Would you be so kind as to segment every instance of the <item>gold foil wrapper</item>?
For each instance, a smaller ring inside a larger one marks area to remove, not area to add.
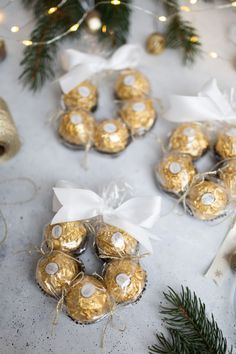
[[[75,282],[69,290],[67,294],[65,299],[68,315],[74,320],[79,322],[83,324],[95,322],[103,318],[110,312],[112,308],[112,304],[111,299],[102,281],[92,276],[85,275],[82,279]]]
[[[229,200],[228,201],[228,196],[227,192],[224,187],[217,183],[212,181],[205,180],[195,184],[191,187],[187,196],[187,204],[194,216],[202,220],[213,220],[221,216],[225,215]]]
[[[201,157],[205,153],[209,146],[209,140],[207,135],[205,134],[201,125],[196,123],[185,123],[180,125],[175,129],[171,135],[169,142],[169,148],[174,151],[181,153],[188,154],[194,159]]]
[[[127,127],[124,122],[120,119],[107,119],[97,123],[95,128],[94,143],[95,147],[98,151],[111,154],[120,152],[124,150],[128,144],[130,140],[130,135]]]
[[[146,43],[146,47],[147,51],[151,54],[157,55],[161,54],[164,50],[166,46],[166,41],[165,37],[162,33],[158,33],[158,32],[156,33],[152,33],[148,38]]]
[[[192,159],[190,155],[179,154],[172,152],[163,158],[163,159],[155,168],[156,177],[159,182],[162,189],[168,192],[176,194],[180,194],[184,193],[192,182],[193,178],[196,174],[196,170],[192,162]]]
[[[133,237],[123,230],[113,226],[105,224],[105,225],[101,226],[97,232],[96,235],[95,241],[99,256],[103,258],[112,258],[121,257],[119,258],[130,256],[137,254],[138,246],[138,241]]]
[[[42,257],[38,262],[36,270],[36,279],[41,288],[48,294],[54,296],[61,296],[63,290],[68,288],[72,282],[76,277],[81,270],[80,264],[76,260],[64,253],[56,251],[54,251]]]
[[[115,89],[117,97],[122,100],[136,98],[140,98],[144,97],[148,95],[150,91],[150,87],[149,82],[145,76],[140,72],[136,70],[132,69],[129,69],[122,71],[118,77],[116,82]]]
[[[76,110],[78,111],[73,111],[65,113],[62,117],[60,123],[58,130],[59,135],[67,142],[74,145],[78,146],[82,146],[84,147],[92,145],[94,133],[95,125],[95,121],[92,115],[91,115],[85,111],[81,110]]]
[[[232,157],[236,157],[236,125],[228,125],[218,134],[217,141],[215,147],[215,151],[218,156],[223,159],[232,158]]]
[[[132,135],[142,135],[152,128],[156,119],[156,113],[152,99],[142,98],[140,99],[134,99],[130,101],[125,102],[122,107],[120,111],[120,115],[124,122],[126,123],[130,130]]]
[[[232,159],[223,163],[223,165],[219,168],[218,173],[219,178],[221,179],[224,184],[225,188],[227,189],[229,194],[230,194],[231,198],[236,199],[236,158],[234,159]]]
[[[53,225],[47,225],[44,232],[44,236],[46,241],[49,248],[53,250],[58,250],[71,253],[74,252],[79,252],[80,249],[84,247],[87,235],[87,231],[83,223],[79,221],[73,222],[66,222]]]
[[[114,260],[110,262],[106,265],[104,277],[105,284],[109,293],[114,300],[117,304],[121,304],[135,302],[139,298],[143,291],[145,287],[146,283],[146,273],[138,263],[131,260],[124,259],[120,260]]]
[[[63,100],[65,105],[69,110],[73,110],[82,109],[88,111],[90,111],[97,106],[97,88],[93,85],[91,81],[87,80],[78,85],[68,93],[63,96]]]

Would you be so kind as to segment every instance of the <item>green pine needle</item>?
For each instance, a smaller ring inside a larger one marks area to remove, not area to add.
[[[179,295],[171,288],[169,288],[169,292],[163,294],[169,305],[161,308],[161,312],[164,316],[163,320],[167,326],[168,336],[167,338],[163,333],[157,334],[157,343],[149,348],[149,353],[170,354],[232,354],[232,348],[228,349],[227,346],[227,342],[212,315],[210,319],[206,316],[205,306],[198,297],[187,288],[182,287],[182,291]]]

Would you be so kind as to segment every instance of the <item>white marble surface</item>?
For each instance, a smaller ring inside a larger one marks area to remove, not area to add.
[[[51,188],[57,179],[68,179],[78,183],[84,187],[96,189],[113,179],[125,177],[135,186],[138,195],[154,195],[158,193],[153,176],[153,166],[160,156],[160,149],[154,139],[148,136],[135,142],[118,158],[110,158],[92,152],[89,157],[89,168],[86,172],[80,165],[84,153],[69,150],[59,144],[52,129],[47,123],[48,114],[58,107],[59,97],[59,89],[55,83],[47,83],[42,91],[34,95],[22,87],[17,78],[20,72],[19,63],[22,56],[22,47],[9,39],[7,43],[8,49],[8,56],[5,62],[0,65],[0,95],[7,100],[18,128],[22,142],[22,149],[15,158],[1,166],[1,179],[12,177],[27,176],[34,180],[38,187],[38,194],[31,203],[20,206],[1,206],[9,227],[9,237],[0,251],[0,354],[41,354],[45,353],[62,354],[66,352],[73,354],[87,354],[98,353],[104,322],[84,327],[75,324],[62,313],[55,333],[51,335],[51,316],[55,306],[55,302],[41,293],[36,285],[34,275],[37,256],[32,257],[18,251],[40,243],[43,225],[51,219]],[[203,277],[203,275],[225,235],[230,220],[215,226],[199,222],[188,216],[171,213],[161,218],[155,232],[161,237],[161,241],[155,244],[155,255],[142,261],[149,275],[148,287],[141,301],[136,305],[125,308],[120,315],[126,324],[126,331],[121,333],[116,329],[108,328],[104,353],[110,354],[131,353],[139,354],[146,353],[148,345],[155,343],[155,330],[163,330],[159,313],[159,306],[163,299],[162,292],[169,286],[179,289],[181,284],[187,285],[199,295],[206,304],[208,313],[214,312],[215,317],[230,343],[236,346],[235,316],[233,312],[232,301],[235,280],[230,274],[221,288]],[[216,77],[222,84],[235,85],[236,74],[230,63],[202,56],[192,68],[183,67],[177,51],[167,50],[159,57],[146,56],[142,68],[151,81],[154,95],[166,99],[169,93],[193,94],[209,77]],[[188,15],[199,30],[206,50],[213,50],[230,59],[235,55],[235,47],[228,39],[228,29],[236,20],[235,13],[229,10],[190,14]],[[144,43],[146,37],[153,29],[153,20],[140,12],[133,13],[130,41]],[[14,24],[24,24],[29,18],[29,13],[23,10],[19,0],[8,9],[5,24],[6,28]],[[0,186],[1,200],[15,200],[18,194],[24,194],[21,185],[9,187]],[[104,90],[101,98],[104,103],[96,115],[101,118],[113,114],[114,109],[112,100]],[[171,126],[159,120],[154,132],[164,139]],[[90,272],[96,270],[93,260],[93,255],[87,253],[83,258]],[[172,203],[163,193],[163,213],[171,209]],[[145,1],[145,6],[150,9],[157,9],[154,1]],[[203,163],[203,168],[214,163],[210,157],[205,157]],[[6,33],[6,29],[0,24],[0,33]],[[106,83],[103,79],[102,88],[106,88]],[[139,0],[135,3],[143,5],[143,1]]]

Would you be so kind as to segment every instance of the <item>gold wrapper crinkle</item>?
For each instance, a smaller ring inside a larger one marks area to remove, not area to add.
[[[104,279],[107,289],[111,296],[117,304],[123,304],[130,303],[134,302],[139,299],[145,287],[146,283],[146,273],[140,265],[140,264],[134,261],[126,259],[122,259],[120,260],[113,260],[106,265],[104,275]]]
[[[180,153],[189,154],[194,160],[200,157],[206,152],[209,147],[209,140],[207,135],[204,131],[202,125],[195,123],[185,123],[178,126],[172,133],[170,137],[169,144],[169,149]]]
[[[99,256],[103,258],[110,258],[132,256],[137,254],[138,246],[138,241],[133,237],[123,230],[113,226],[109,225],[101,226],[96,234],[95,241]]]
[[[227,192],[224,187],[219,184],[219,183],[208,180],[203,180],[191,186],[186,200],[189,208],[193,215],[198,218],[202,220],[213,220],[221,216],[224,216],[226,213],[229,201]]]
[[[221,179],[224,184],[225,188],[227,189],[229,193],[231,198],[235,199],[236,197],[236,157],[234,160],[234,158],[230,160],[224,162],[220,168],[219,167],[218,174],[219,178]]]
[[[91,81],[87,80],[78,85],[68,93],[63,96],[63,100],[66,107],[70,110],[75,110],[80,108],[89,111],[93,110],[96,107],[97,103],[97,90],[96,86],[93,85]]]
[[[120,73],[118,77],[115,85],[115,89],[117,97],[122,100],[135,98],[139,98],[144,97],[148,95],[150,91],[150,85],[148,79],[140,72],[136,70],[132,69],[126,69]]]
[[[130,135],[127,127],[124,122],[120,119],[107,119],[97,123],[95,128],[94,143],[95,147],[98,151],[111,154],[120,152],[125,149],[128,144],[130,140]]]
[[[59,250],[65,252],[74,252],[79,253],[79,251],[84,249],[86,238],[87,240],[87,231],[83,223],[79,221],[73,222],[66,222],[53,225],[47,225],[44,232],[44,236],[46,241],[49,248],[53,250]]]
[[[225,159],[229,158],[236,157],[236,125],[227,125],[224,129],[219,132],[215,146],[215,151],[218,157],[222,158],[220,159]]]
[[[155,168],[155,172],[156,176],[161,188],[166,191],[177,195],[185,192],[191,183],[193,179],[196,174],[196,169],[192,162],[192,159],[190,155],[182,154],[178,154],[174,152],[170,152],[172,153],[167,154]]]
[[[83,110],[77,110],[75,111],[66,112],[61,118],[60,123],[58,130],[59,135],[61,136],[63,140],[70,144],[72,144],[78,147],[85,147],[92,144],[94,135],[95,124],[95,120],[93,116],[89,113]]]
[[[73,320],[77,321],[82,324],[86,324],[95,322],[103,318],[108,314],[109,314],[112,308],[112,304],[110,296],[107,291],[102,281],[93,276],[86,275],[73,284],[69,290],[66,296],[65,300],[68,314]]]
[[[142,135],[152,128],[155,122],[156,118],[156,111],[154,107],[152,99],[142,98],[139,99],[135,99],[125,102],[122,106],[120,111],[120,115],[123,120],[127,125],[131,131],[132,135]]]
[[[67,289],[70,285],[72,281],[76,278],[78,274],[81,270],[81,266],[78,261],[69,256],[62,252],[54,251],[44,256],[38,261],[36,271],[36,279],[40,287],[48,294],[54,296],[61,296],[63,290]]]

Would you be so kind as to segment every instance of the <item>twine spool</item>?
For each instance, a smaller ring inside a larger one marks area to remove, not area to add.
[[[11,114],[5,101],[1,98],[0,99],[0,163],[1,163],[13,157],[18,151],[20,147],[20,142],[19,138],[14,121],[13,120]]]

